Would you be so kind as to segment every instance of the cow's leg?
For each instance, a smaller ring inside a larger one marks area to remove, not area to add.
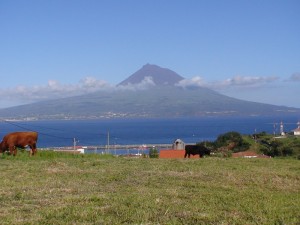
[[[30,147],[29,156],[32,156],[33,154],[33,150],[31,146]]]
[[[16,156],[17,152],[16,147],[14,146],[9,146],[9,151],[11,155]]]
[[[17,148],[18,147],[14,146],[14,156],[18,155],[17,154]]]
[[[32,148],[33,152],[33,155],[36,155],[37,151],[37,147],[35,142],[33,145],[33,150]]]
[[[187,154],[187,152],[185,152],[184,158],[186,158]]]
[[[14,151],[13,147],[14,148],[13,146],[9,146],[9,151],[11,156],[12,155]]]
[[[30,151],[29,152],[29,156],[32,156],[33,154],[33,146],[31,145],[29,145]]]
[[[37,150],[36,148],[36,144],[35,143],[31,145],[30,146],[30,151],[29,155],[31,156],[36,154]]]
[[[35,149],[34,147],[32,150],[32,155],[36,155],[37,151],[36,147]]]

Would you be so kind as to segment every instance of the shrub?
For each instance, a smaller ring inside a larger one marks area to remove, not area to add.
[[[159,156],[158,151],[156,147],[151,147],[149,151],[149,158],[158,158]]]
[[[215,146],[218,147],[222,147],[226,146],[231,150],[234,152],[238,152],[247,150],[249,148],[250,144],[244,141],[242,135],[237,132],[231,131],[233,132],[228,132],[224,134],[218,136],[217,140],[215,142]]]

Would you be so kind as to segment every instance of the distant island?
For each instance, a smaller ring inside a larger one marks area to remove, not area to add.
[[[0,109],[0,119],[25,120],[73,119],[134,118],[161,118],[190,117],[217,116],[254,116],[267,115],[300,114],[300,109],[241,100],[223,95],[210,89],[202,87],[183,87],[177,84],[184,78],[172,70],[153,65],[147,64],[134,73],[111,90],[105,90],[78,96],[44,101],[2,109]]]

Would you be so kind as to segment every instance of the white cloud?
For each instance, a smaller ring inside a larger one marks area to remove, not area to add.
[[[94,89],[98,90],[100,88],[104,88],[108,86],[108,83],[105,81],[101,80],[97,80],[96,78],[91,77],[87,77],[81,80],[82,84],[83,87],[88,89],[89,91],[93,91]]]
[[[0,107],[7,107],[15,105],[25,104],[38,101],[80,95],[102,90],[107,91],[130,90],[144,90],[156,86],[151,76],[148,76],[141,82],[137,84],[130,84],[122,86],[114,86],[109,84],[105,81],[97,79],[93,77],[86,77],[82,79],[77,83],[73,84],[63,84],[55,80],[49,80],[47,84],[43,85],[27,86],[20,86],[4,89],[0,89]],[[245,91],[247,90],[252,92],[252,88],[265,87],[270,83],[280,79],[275,76],[235,76],[228,79],[217,81],[207,81],[199,76],[192,77],[194,78],[181,80],[177,85],[178,86],[186,88],[193,87],[204,87],[218,91],[225,92],[236,91],[237,88]],[[296,73],[291,76],[290,80],[299,81],[300,74]]]
[[[1,101],[3,102],[8,100],[11,101],[15,101],[27,103],[36,101],[66,97],[84,94],[94,92],[100,90],[105,90],[113,87],[106,82],[92,77],[86,77],[78,82],[77,84],[62,84],[55,80],[49,80],[46,85],[24,86],[19,86],[11,88],[5,89],[0,89]]]
[[[126,85],[121,85],[116,87],[118,91],[119,90],[142,90],[150,88],[156,85],[151,76],[146,76],[140,83],[136,84],[132,84],[130,83]]]
[[[54,99],[79,95],[86,94],[98,91],[106,91],[129,90],[141,90],[149,88],[155,86],[155,84],[152,77],[146,77],[143,81],[138,84],[131,84],[124,86],[115,86],[111,85],[105,81],[97,79],[93,77],[85,77],[75,84],[63,84],[56,80],[49,80],[47,84],[43,85],[27,86],[20,85],[12,88],[0,89],[0,108],[4,107],[8,107],[16,105],[25,104],[45,100]]]
[[[204,79],[199,76],[195,76],[197,77],[194,77],[190,79],[184,79],[180,81],[175,85],[177,86],[186,87],[193,86],[204,87],[208,85],[204,80]]]
[[[300,82],[300,73],[295,73],[293,74],[292,74],[288,80],[289,81],[296,82]]]
[[[226,86],[225,87],[237,86],[248,87],[256,87],[273,82],[279,79],[275,76],[264,77],[254,76],[235,76],[235,77],[228,79],[222,84]]]
[[[191,87],[205,87],[216,90],[224,89],[228,89],[233,87],[237,87],[250,88],[259,87],[264,85],[275,81],[279,79],[278,77],[274,76],[263,77],[255,76],[235,76],[231,78],[225,80],[217,81],[206,82],[202,77],[197,76],[190,79],[185,79],[181,81],[177,84],[177,86],[186,87],[184,88]]]

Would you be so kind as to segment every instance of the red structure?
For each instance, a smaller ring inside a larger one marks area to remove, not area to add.
[[[183,159],[185,154],[185,150],[176,150],[170,149],[168,150],[160,150],[159,154],[159,158],[181,158]],[[191,155],[190,159],[191,158],[199,158],[199,155]]]

